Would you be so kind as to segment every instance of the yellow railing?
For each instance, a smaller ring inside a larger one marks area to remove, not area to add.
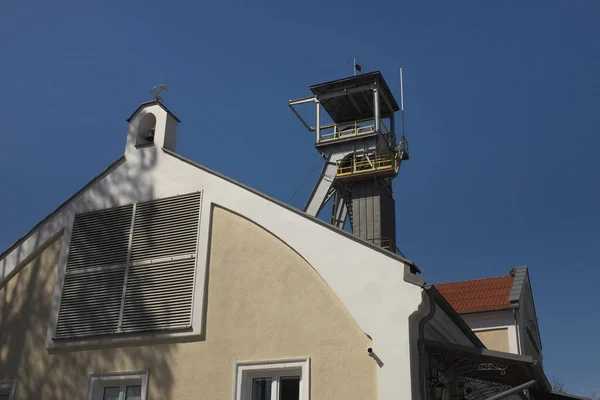
[[[370,172],[382,170],[397,169],[398,163],[396,152],[383,155],[362,156],[358,157],[354,156],[337,161],[337,165],[336,176],[344,176],[353,174]]]
[[[343,124],[333,124],[322,126],[320,132],[320,138],[319,143],[342,139],[363,135],[370,134],[375,132],[375,124],[373,119],[367,119]],[[380,131],[385,134],[389,134],[389,131],[382,120],[380,126]]]

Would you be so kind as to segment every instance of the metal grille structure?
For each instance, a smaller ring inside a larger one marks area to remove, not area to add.
[[[122,290],[125,273],[124,268],[111,268],[84,273],[66,274],[58,322],[55,335],[57,338],[76,337],[95,335],[108,334],[116,332],[118,327]]]
[[[133,262],[196,253],[196,240],[198,224],[200,192],[192,194],[139,203],[136,208],[131,251],[131,261]]]
[[[189,257],[184,259],[139,265],[130,267],[129,272],[124,305],[122,325],[122,330],[126,332],[131,331],[185,328],[191,326],[191,312],[193,297],[193,289],[195,265],[195,257]]]
[[[201,193],[197,192],[128,206],[82,214],[75,217],[55,338],[62,339],[140,331],[190,328],[191,324]]]
[[[125,264],[127,260],[128,245],[133,208],[132,204],[127,206],[81,214],[75,216],[67,264],[67,270],[119,264]]]

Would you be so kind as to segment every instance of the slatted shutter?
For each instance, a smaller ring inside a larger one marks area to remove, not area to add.
[[[76,215],[73,228],[67,263],[65,279],[56,331],[56,338],[63,338],[113,333],[117,331],[128,250],[129,234],[131,228],[133,205],[123,207]]]
[[[77,215],[75,218],[67,264],[67,270],[119,264],[125,264],[127,260],[128,245],[133,209],[133,205]]]
[[[191,317],[196,259],[196,253],[201,193],[192,193],[128,206],[77,215],[74,222],[64,284],[55,337],[59,339],[150,330],[187,328],[191,326]]]
[[[195,263],[195,257],[173,261],[166,261],[130,267],[123,316],[123,331],[188,328],[191,324],[191,317]]]
[[[98,270],[88,273],[66,274],[62,300],[56,332],[56,338],[66,338],[115,333],[118,328],[119,317],[125,271],[124,267],[116,269]]]
[[[153,260],[181,255],[194,254],[196,250],[200,197],[200,192],[156,200],[137,204],[131,253],[131,262],[147,260]]]
[[[132,265],[129,270],[123,317],[122,329],[126,331],[185,328],[191,326],[191,317],[199,214],[200,206],[200,192],[137,204],[134,226],[131,255]]]

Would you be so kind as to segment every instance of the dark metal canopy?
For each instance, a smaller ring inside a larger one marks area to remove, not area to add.
[[[377,71],[310,86],[310,89],[320,102],[323,107],[337,125],[353,121],[374,118],[374,98],[372,89],[377,88],[380,98],[379,105],[382,118],[387,118],[400,109],[392,93],[380,72]]]
[[[591,400],[589,399],[591,398],[578,396],[566,393],[559,393],[555,392],[545,393],[537,393],[536,391],[535,396],[535,400]]]
[[[532,390],[543,393],[549,393],[550,386],[539,363],[531,357],[479,348],[432,341],[426,341],[429,367],[429,387],[442,384],[448,386],[448,390],[462,390],[462,398],[470,400],[494,398],[499,395],[520,387],[529,386]]]

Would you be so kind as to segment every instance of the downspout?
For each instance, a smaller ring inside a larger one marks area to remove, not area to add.
[[[429,299],[429,313],[419,321],[418,343],[419,353],[419,375],[420,383],[421,399],[425,400],[427,391],[427,380],[426,380],[428,361],[426,356],[425,339],[425,324],[433,318],[436,312],[436,306],[434,298],[434,295],[428,292],[423,288]]]
[[[516,314],[516,308],[514,308],[512,309],[513,313],[513,318],[514,318],[516,334],[517,338],[517,354],[521,355],[520,336],[519,327]]]

